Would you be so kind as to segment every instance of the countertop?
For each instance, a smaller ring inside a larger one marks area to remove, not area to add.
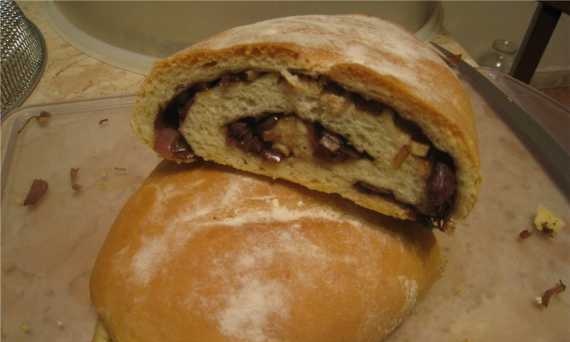
[[[44,9],[45,4],[34,2],[21,2],[17,3],[26,16],[37,26],[44,36],[47,50],[47,60],[44,72],[38,84],[32,93],[23,104],[23,106],[45,103],[134,94],[145,76],[124,70],[102,62],[83,53],[59,36],[51,25]]]
[[[113,221],[126,201],[159,161],[157,155],[135,138],[128,124],[134,98],[124,97],[45,106],[28,109],[24,115],[37,115],[42,109],[54,114],[46,125],[30,124],[14,139],[12,156],[6,176],[6,194],[2,200],[2,249],[4,295],[1,299],[7,314],[4,324],[5,342],[88,342],[95,324],[95,314],[89,299],[89,278],[95,258]],[[535,304],[534,299],[560,280],[566,283],[570,280],[570,229],[565,228],[553,238],[536,233],[531,221],[538,205],[543,205],[569,222],[570,203],[544,171],[541,165],[509,127],[468,88],[472,98],[478,129],[482,181],[479,199],[470,216],[458,226],[455,234],[437,234],[447,263],[441,277],[415,311],[391,337],[389,342],[431,341],[472,342],[495,341],[556,342],[569,341],[570,297],[567,292],[553,298],[548,308],[542,309]],[[21,206],[32,180],[43,178],[50,186],[43,200],[34,209]],[[24,121],[22,115],[15,115],[4,122],[3,130],[10,136],[21,127],[13,123]],[[81,191],[75,192],[70,185],[70,168],[78,168]],[[523,228],[534,233],[523,242],[518,237]]]
[[[33,92],[25,101],[22,106],[83,99],[90,99],[104,97],[135,94],[145,76],[131,72],[100,61],[82,52],[63,39],[50,24],[49,19],[44,8],[45,4],[36,2],[27,2],[19,1],[18,4],[26,16],[39,28],[45,39],[47,50],[47,60],[44,72],[39,82]],[[461,54],[464,59],[473,62],[466,51],[452,38],[445,34],[436,34],[432,40],[452,51]]]

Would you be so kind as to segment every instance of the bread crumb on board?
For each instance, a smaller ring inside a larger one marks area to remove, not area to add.
[[[534,220],[534,224],[536,229],[541,232],[548,233],[557,233],[565,226],[565,222],[548,209],[541,205],[540,205],[537,210]]]
[[[30,326],[26,323],[22,323],[20,326],[20,330],[23,331],[21,332],[27,335],[31,334],[32,331]]]
[[[518,234],[519,241],[520,240],[524,240],[530,237],[532,234],[529,230],[525,229]]]

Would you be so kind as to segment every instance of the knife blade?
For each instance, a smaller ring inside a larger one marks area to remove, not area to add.
[[[459,56],[432,42],[436,50],[451,67],[456,70],[460,78],[469,84],[487,103],[513,130],[529,148],[544,164],[554,180],[568,197],[570,197],[570,114],[561,120],[561,127],[548,127],[540,117],[540,113],[533,113],[525,110],[519,104],[509,97],[497,86],[475,68],[467,63]]]

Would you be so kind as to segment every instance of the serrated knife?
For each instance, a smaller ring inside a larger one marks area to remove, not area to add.
[[[458,73],[459,77],[469,84],[487,103],[519,136],[544,164],[555,181],[569,198],[570,196],[570,111],[555,118],[556,125],[552,124],[553,120],[545,120],[544,116],[551,113],[538,113],[525,110],[516,102],[505,94],[502,90],[475,68],[467,63],[459,56],[432,42],[431,43],[447,63]]]

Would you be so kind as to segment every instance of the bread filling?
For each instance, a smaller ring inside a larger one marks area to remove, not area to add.
[[[205,159],[226,160],[228,165],[237,165],[246,170],[261,170],[274,177],[287,179],[293,177],[311,184],[324,180],[337,188],[323,191],[366,195],[373,201],[376,196],[413,209],[419,218],[426,218],[433,223],[440,224],[446,220],[453,208],[456,195],[456,180],[454,163],[450,156],[434,147],[418,126],[402,118],[391,108],[375,101],[368,100],[327,79],[300,74],[248,71],[223,76],[218,79],[189,86],[172,99],[159,114],[155,122],[155,150],[167,159],[182,161],[194,158],[194,152]]]
[[[294,114],[273,113],[258,117],[249,117],[241,118],[227,125],[227,142],[243,151],[253,153],[270,162],[280,163],[284,158],[292,157],[308,159],[314,158],[327,162],[340,162],[362,158],[373,159],[365,151],[359,151],[342,136],[328,130],[317,122],[308,122],[301,119]]]

